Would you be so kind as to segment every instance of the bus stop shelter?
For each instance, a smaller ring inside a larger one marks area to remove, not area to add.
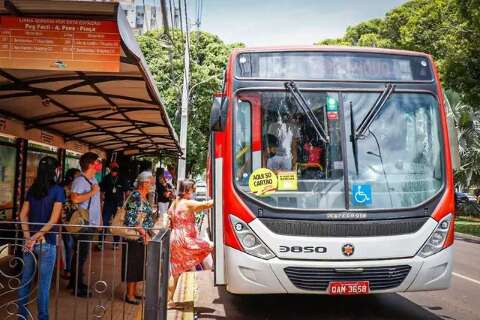
[[[68,167],[69,156],[76,157],[85,152],[92,151],[101,155],[103,159],[110,159],[113,154],[122,154],[126,157],[144,155],[177,157],[181,153],[176,136],[153,78],[123,12],[117,2],[33,0],[0,0],[0,253],[0,304],[7,309],[0,313],[11,312],[15,297],[13,282],[8,282],[2,266],[12,266],[13,256],[23,240],[15,221],[27,190],[33,180],[38,160],[45,154],[56,155],[64,167]],[[136,318],[145,311],[145,318],[152,319],[151,312],[157,315],[159,292],[166,289],[166,284],[162,287],[146,287],[149,294],[144,306],[128,309],[118,301],[119,272],[115,271],[118,266],[119,252],[109,250],[108,254],[94,255],[90,261],[91,275],[98,278],[94,288],[99,283],[108,286],[108,298],[106,289],[95,293],[101,301],[89,311],[90,301],[79,301],[66,292],[57,275],[53,302],[50,307],[53,319],[88,316],[93,311],[95,316]],[[156,284],[168,277],[168,250],[161,249],[169,244],[166,231],[160,240],[148,243],[149,257],[141,263],[146,264],[147,283]],[[102,271],[112,268],[109,274]]]
[[[72,150],[79,153],[94,150],[105,155],[115,152],[130,155],[166,155],[179,156],[180,150],[176,136],[153,78],[122,10],[117,2],[13,0],[0,1],[0,133],[14,137],[17,151],[15,180],[14,211],[18,210],[23,194],[25,179],[25,159],[29,140],[57,147],[61,156],[61,151]]]

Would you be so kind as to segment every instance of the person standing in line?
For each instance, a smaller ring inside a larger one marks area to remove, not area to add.
[[[61,169],[58,159],[48,156],[41,159],[38,166],[37,175],[33,184],[27,193],[26,200],[23,205],[20,214],[21,225],[25,241],[23,257],[23,267],[19,292],[18,308],[19,318],[24,319],[29,319],[30,312],[27,308],[31,291],[31,286],[35,279],[36,260],[39,264],[38,269],[39,274],[37,303],[39,320],[48,320],[48,315],[50,290],[56,258],[56,235],[52,231],[56,232],[52,226],[60,221],[62,208],[65,198],[64,190],[58,183],[60,177]]]
[[[126,240],[126,246],[122,251],[122,281],[127,282],[127,293],[125,298],[125,302],[136,305],[140,303],[138,300],[142,299],[142,295],[138,294],[138,284],[144,280],[144,267],[146,262],[145,257],[145,247],[150,239],[151,234],[151,230],[154,226],[153,210],[147,198],[149,192],[153,183],[153,174],[149,171],[143,171],[137,178],[137,187],[128,198],[125,205],[125,226],[136,228],[141,237],[139,240]]]
[[[73,181],[71,197],[72,202],[89,211],[89,226],[78,235],[74,236],[74,256],[71,280],[69,286],[73,290],[73,294],[79,297],[90,297],[90,295],[87,284],[85,284],[83,279],[84,271],[84,265],[87,260],[89,251],[88,241],[92,241],[93,237],[90,233],[97,231],[102,224],[101,208],[99,186],[95,176],[97,172],[101,172],[102,168],[102,163],[97,154],[91,152],[87,152],[80,157],[80,165],[83,173]]]
[[[156,193],[158,213],[158,217],[160,221],[164,221],[164,218],[168,211],[169,206],[174,195],[173,187],[167,182],[164,176],[164,168],[161,167],[156,170]]]
[[[179,307],[173,300],[174,295],[180,275],[184,272],[191,270],[205,259],[213,250],[213,244],[200,238],[198,229],[195,223],[196,213],[213,207],[213,200],[200,202],[192,199],[195,192],[195,182],[189,179],[178,181],[179,185],[178,195],[169,210],[171,234],[170,237],[170,270],[173,280],[169,283],[167,303],[170,309]]]
[[[167,165],[167,169],[171,176],[171,182],[172,186],[176,186],[177,183],[176,178],[177,174],[176,169],[173,165]]]
[[[103,231],[99,238],[99,243],[96,249],[103,250],[103,242],[105,238],[105,234],[107,231],[107,227],[111,225],[111,220],[114,216],[116,212],[117,208],[122,206],[124,201],[124,195],[126,187],[120,177],[119,172],[119,164],[113,161],[110,165],[110,173],[104,178],[100,184],[101,194],[103,201],[103,218],[104,226]],[[113,248],[117,248],[119,237],[115,236],[113,238],[114,244]]]
[[[65,193],[65,198],[66,200],[63,209],[63,214],[62,221],[65,223],[70,220],[72,213],[77,209],[77,205],[72,202],[70,197],[71,193],[72,184],[75,178],[81,175],[81,170],[74,168],[70,168],[66,173],[64,178],[63,185]],[[72,267],[73,249],[73,243],[74,241],[72,235],[66,232],[62,232],[62,239],[64,244],[65,252],[65,262],[64,269],[62,272],[62,278],[66,279],[70,279]]]

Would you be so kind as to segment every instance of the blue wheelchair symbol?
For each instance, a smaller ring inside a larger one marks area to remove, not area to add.
[[[371,205],[372,201],[372,196],[371,185],[365,184],[353,184],[352,189],[352,205],[356,206],[360,205],[363,206],[367,206]]]

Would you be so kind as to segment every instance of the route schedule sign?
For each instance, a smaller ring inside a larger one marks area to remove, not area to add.
[[[0,16],[0,68],[79,71],[120,72],[120,37],[116,21],[37,18],[26,17]]]

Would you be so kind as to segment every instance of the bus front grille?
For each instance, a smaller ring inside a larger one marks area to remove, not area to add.
[[[391,236],[415,233],[428,221],[429,217],[423,217],[419,218],[396,219],[388,220],[349,221],[321,221],[299,220],[274,219],[268,218],[260,218],[260,221],[271,231],[277,234],[293,236],[322,237],[363,237],[386,236]]]
[[[325,291],[331,281],[369,281],[370,286],[370,290],[382,290],[391,289],[399,286],[404,280],[410,271],[411,267],[407,265],[383,267],[373,267],[352,269],[332,268],[286,267],[284,270],[289,279],[297,288],[305,290]]]

